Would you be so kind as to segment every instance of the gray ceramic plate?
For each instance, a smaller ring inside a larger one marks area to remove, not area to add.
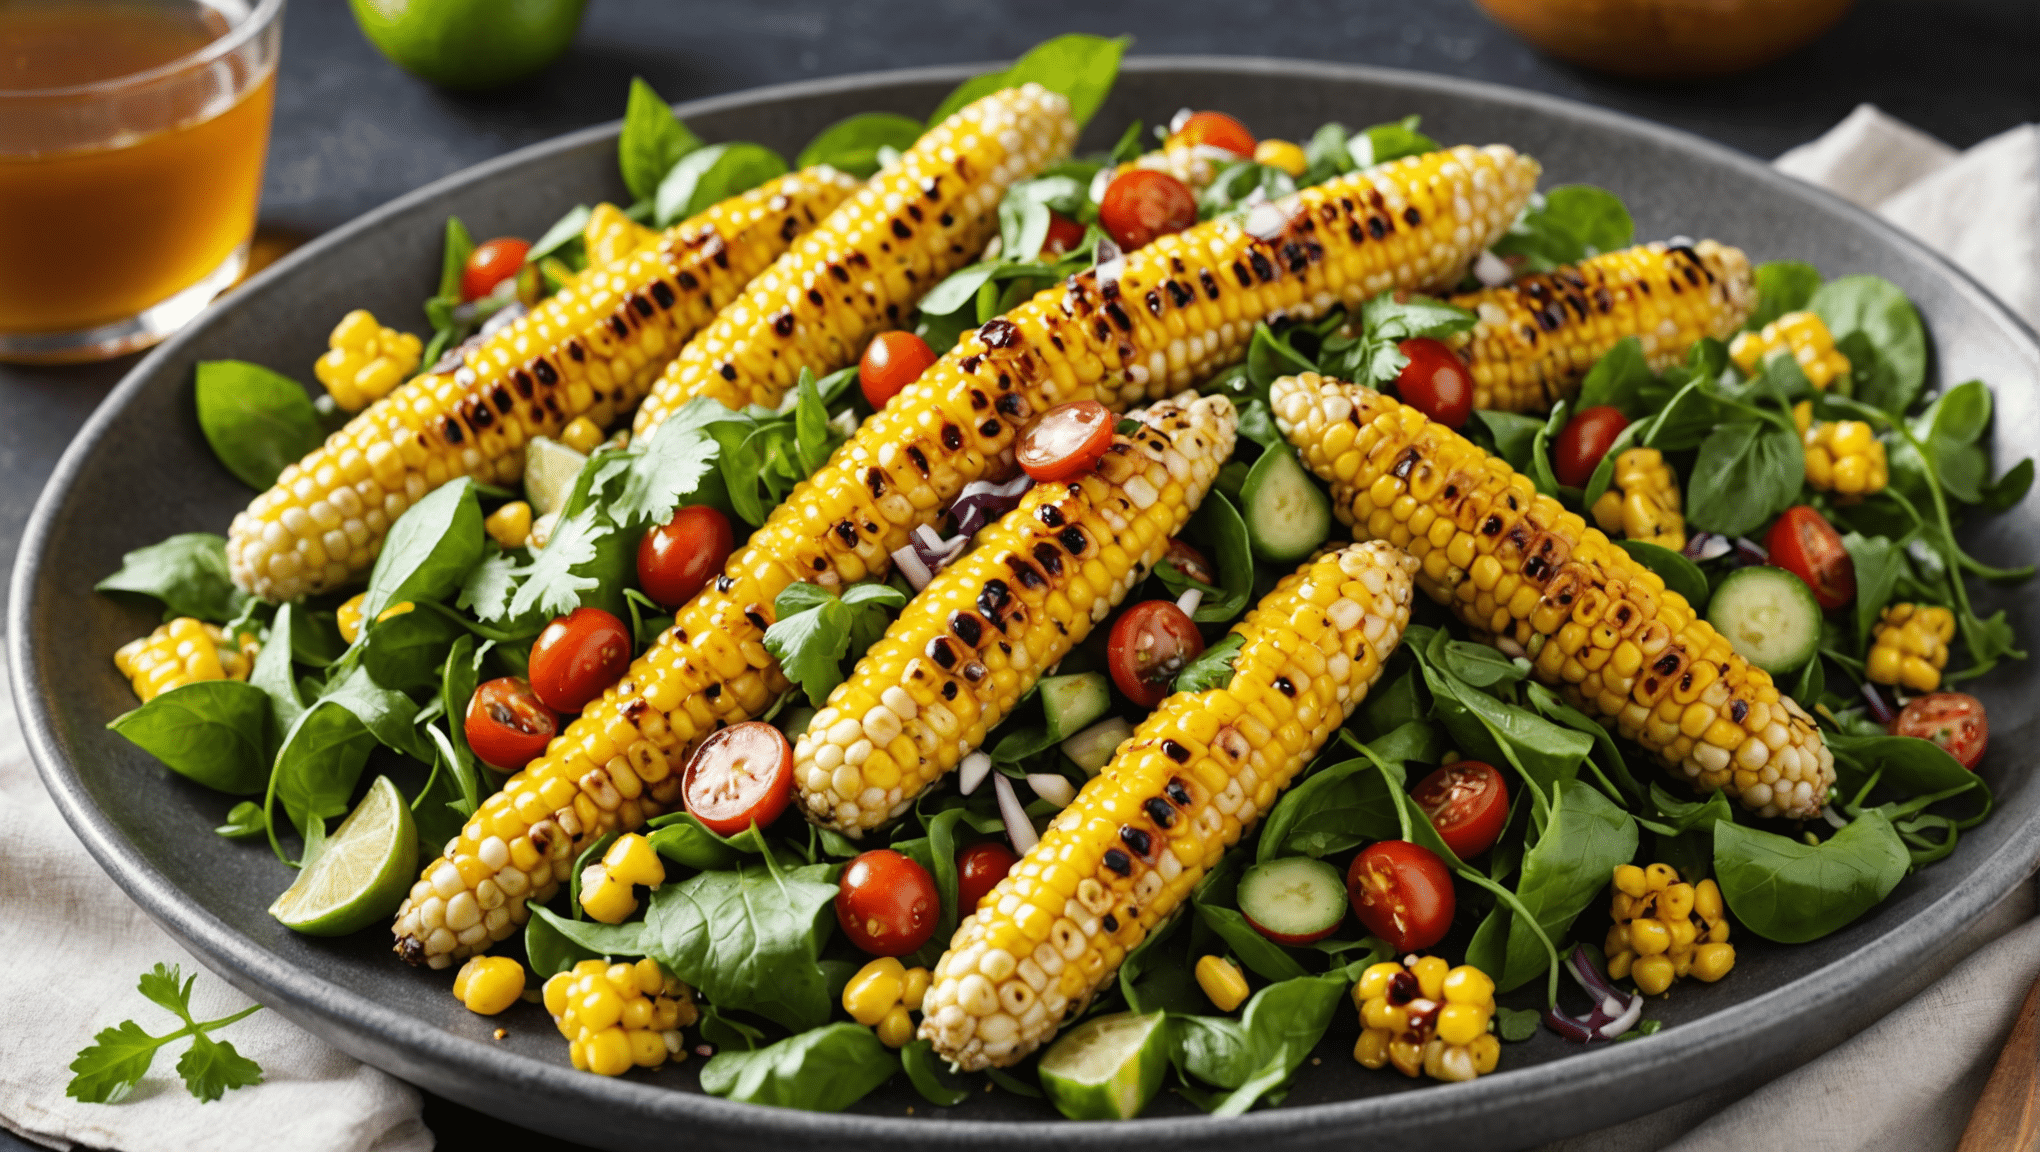
[[[1415,1139],[1428,1148],[1508,1149],[1612,1123],[1714,1087],[1793,1066],[1863,1027],[1956,959],[1963,933],[2040,861],[2040,795],[2018,752],[2037,737],[2033,672],[2015,664],[1980,687],[1993,716],[1998,813],[1943,863],[1906,881],[1873,915],[1816,944],[1787,949],[1744,938],[1733,978],[1650,1006],[1667,1030],[1645,1041],[1584,1052],[1547,1033],[1506,1049],[1503,1072],[1471,1084],[1415,1087],[1392,1073],[1364,1073],[1350,1059],[1354,1022],[1345,1011],[1281,1107],[1226,1121],[1204,1117],[1169,1095],[1138,1123],[1075,1125],[1056,1120],[1042,1103],[999,1092],[950,1110],[930,1109],[898,1079],[843,1116],[732,1105],[695,1089],[699,1062],[614,1080],[574,1072],[543,1009],[528,1004],[495,1021],[467,1014],[448,993],[448,976],[398,964],[382,931],[333,942],[293,936],[263,911],[290,878],[262,844],[226,842],[211,831],[233,801],[188,783],[103,728],[134,701],[108,656],[154,620],[90,591],[126,551],[179,531],[221,531],[250,495],[210,458],[190,403],[193,364],[210,358],[247,358],[303,378],[335,317],[357,305],[403,323],[435,283],[442,220],[454,212],[479,236],[538,233],[569,204],[621,197],[610,124],[516,153],[427,187],[322,238],[260,276],[142,363],[106,402],[67,452],[30,522],[14,577],[8,648],[20,712],[49,789],[86,845],[131,895],[220,975],[342,1049],[424,1087],[531,1127],[619,1148],[818,1144],[874,1149],[1027,1146],[1334,1146],[1361,1136]],[[1547,186],[1577,180],[1613,188],[1630,204],[1642,237],[1715,236],[1744,246],[1756,259],[1800,258],[1831,274],[1874,271],[1901,284],[1926,315],[1944,380],[1980,377],[1998,385],[1998,457],[2014,460],[2040,441],[2040,344],[1991,297],[1939,258],[1867,215],[1720,146],[1592,108],[1506,90],[1391,71],[1272,61],[1161,57],[1131,62],[1086,144],[1103,148],[1132,117],[1157,123],[1182,105],[1227,109],[1266,134],[1299,137],[1329,118],[1359,126],[1418,111],[1428,132],[1445,141],[1509,142],[1543,160]],[[701,102],[680,111],[706,139],[755,139],[792,154],[816,129],[857,110],[924,114],[969,68],[808,83]],[[2031,503],[1979,530],[1971,543],[1986,559],[2020,562],[2040,551],[2040,517]],[[1984,591],[1985,611],[2006,606],[2022,636],[2035,636],[2033,613],[2018,595]]]

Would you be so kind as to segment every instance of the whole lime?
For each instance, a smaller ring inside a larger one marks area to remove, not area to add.
[[[543,68],[563,52],[575,34],[586,0],[351,0],[353,12],[364,34],[395,64],[433,83],[449,89],[470,90],[491,88],[518,80]]]

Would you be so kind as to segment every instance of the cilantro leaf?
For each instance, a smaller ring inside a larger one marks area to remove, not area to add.
[[[1419,337],[1440,338],[1470,330],[1478,320],[1472,312],[1435,299],[1415,295],[1399,303],[1391,292],[1384,292],[1363,303],[1359,314],[1359,337],[1326,341],[1323,370],[1333,375],[1370,386],[1393,380],[1409,362],[1398,346],[1402,341]]]
[[[888,585],[874,582],[852,586],[840,599],[820,586],[802,583],[791,584],[774,600],[775,623],[765,632],[764,645],[779,660],[788,679],[800,684],[814,707],[819,707],[842,678],[841,663],[854,647],[859,654],[883,635],[894,610],[906,604],[906,594]]]
[[[1233,632],[1218,641],[1181,670],[1173,683],[1173,690],[1180,692],[1195,692],[1224,687],[1231,682],[1235,671],[1234,662],[1242,650],[1244,641],[1241,634]]]
[[[683,499],[693,494],[717,463],[720,448],[715,439],[696,428],[667,431],[653,438],[644,451],[633,458],[624,472],[623,489],[610,505],[610,514],[620,523],[664,523]]]
[[[66,1095],[87,1103],[114,1103],[124,1098],[147,1072],[157,1048],[163,1041],[147,1034],[131,1019],[96,1034],[94,1044],[80,1051],[69,1067],[76,1074],[66,1087]]]
[[[486,558],[469,573],[459,594],[456,606],[472,611],[483,621],[503,620],[508,614],[510,600],[516,589],[517,563],[510,555],[499,552]]]
[[[138,991],[152,1002],[176,1014],[187,1023],[191,1022],[188,1006],[190,990],[196,980],[195,976],[184,980],[180,986],[181,968],[176,966],[168,967],[158,962],[151,971],[143,974],[138,981]]]
[[[218,1020],[196,1022],[191,1015],[188,996],[197,977],[183,978],[180,967],[157,964],[138,980],[138,991],[152,1002],[180,1017],[185,1027],[159,1037],[150,1035],[131,1019],[97,1033],[94,1044],[80,1051],[68,1067],[76,1074],[66,1087],[66,1095],[90,1103],[114,1103],[126,1097],[150,1068],[156,1049],[181,1038],[192,1037],[193,1047],[179,1060],[178,1069],[192,1094],[203,1102],[217,1099],[229,1089],[263,1082],[260,1066],[237,1053],[230,1044],[214,1040],[206,1034],[261,1010],[257,1004]]]
[[[596,559],[598,541],[616,530],[612,526],[596,523],[594,511],[590,510],[560,521],[547,544],[530,565],[518,570],[525,580],[512,599],[509,612],[512,617],[520,617],[536,607],[545,615],[556,616],[570,613],[580,606],[580,593],[599,586],[600,581],[592,576],[577,575],[572,569]]]
[[[202,1032],[193,1037],[193,1044],[179,1060],[177,1070],[191,1094],[202,1102],[216,1101],[233,1088],[257,1085],[263,1082],[262,1068],[256,1062],[239,1054],[229,1042],[214,1040]]]

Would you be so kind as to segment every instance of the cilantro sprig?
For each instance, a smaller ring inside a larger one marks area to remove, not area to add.
[[[213,1039],[210,1033],[240,1020],[262,1008],[258,1004],[217,1020],[199,1022],[190,1013],[190,992],[197,977],[183,978],[180,967],[159,964],[139,978],[137,989],[147,999],[181,1018],[184,1026],[161,1036],[152,1036],[132,1019],[98,1033],[93,1044],[80,1051],[69,1067],[76,1074],[65,1089],[68,1096],[88,1103],[115,1103],[126,1097],[147,1073],[159,1048],[188,1037],[193,1043],[179,1060],[176,1068],[188,1091],[202,1103],[220,1099],[227,1090],[263,1083],[263,1071],[256,1062],[239,1054],[229,1042]]]
[[[1470,330],[1478,320],[1472,312],[1447,303],[1417,295],[1398,302],[1393,293],[1385,292],[1366,301],[1361,307],[1357,335],[1335,333],[1324,341],[1320,365],[1327,373],[1371,387],[1395,379],[1409,360],[1398,348],[1401,341],[1420,337],[1439,338]]]
[[[797,582],[784,589],[774,601],[775,621],[765,634],[764,643],[790,680],[801,685],[813,706],[819,708],[842,678],[841,663],[852,650],[861,653],[885,633],[893,611],[905,605],[908,596],[898,589],[882,583],[857,584],[845,590],[840,598],[823,587]]]

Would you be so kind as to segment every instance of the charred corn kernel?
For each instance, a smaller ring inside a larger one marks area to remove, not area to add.
[[[1645,748],[1702,794],[1718,789],[1760,816],[1817,816],[1835,777],[1832,757],[1809,716],[1763,673],[1732,652],[1726,640],[1658,577],[1508,466],[1417,411],[1369,389],[1308,374],[1276,380],[1270,389],[1277,424],[1315,474],[1330,483],[1335,513],[1362,539],[1383,538],[1405,548],[1422,563],[1416,584],[1488,640],[1534,655],[1532,676]],[[1417,516],[1450,529],[1418,532],[1409,527]],[[1691,736],[1681,729],[1689,714],[1709,721]]]
[[[635,833],[622,835],[603,856],[602,865],[611,878],[628,885],[640,885],[656,888],[664,882],[666,875],[662,861],[645,836]]]
[[[354,595],[340,605],[336,612],[336,626],[344,641],[350,645],[356,642],[361,631],[363,619],[363,608],[366,598],[366,591]]]
[[[820,376],[857,361],[873,335],[903,326],[920,295],[972,260],[998,230],[997,208],[1008,187],[1067,156],[1078,132],[1066,98],[1032,83],[987,94],[932,128],[759,276],[744,295],[690,341],[660,378],[636,416],[634,430],[642,436],[696,397],[711,397],[734,409],[755,403],[775,407],[805,367]]]
[[[912,1042],[914,1034],[914,1024],[909,1010],[903,1004],[895,1004],[885,1015],[875,1028],[876,1035],[888,1048],[899,1049]]]
[[[1610,487],[1597,501],[1592,510],[1597,524],[1607,533],[1621,532],[1625,538],[1656,544],[1674,550],[1684,549],[1686,540],[1677,475],[1655,448],[1632,448],[1621,453],[1614,464]]]
[[[522,996],[526,982],[525,969],[517,961],[504,957],[474,957],[457,972],[453,993],[470,1011],[483,1015],[496,1015],[507,1009]]]
[[[653,960],[646,959],[633,964],[606,964],[599,960],[584,961],[546,981],[542,998],[561,1033],[570,1043],[570,1054],[575,1067],[605,1075],[619,1075],[633,1067],[657,1067],[670,1058],[685,1059],[680,1030],[699,1019],[691,987],[664,974]]]
[[[1683,360],[1691,346],[1704,337],[1727,339],[1747,319],[1757,299],[1750,264],[1742,250],[1707,239],[1690,246],[1650,243],[1596,256],[1574,265],[1520,277],[1511,284],[1450,297],[1451,302],[1478,315],[1476,327],[1450,341],[1470,365],[1476,408],[1543,413],[1559,400],[1573,398],[1590,367],[1624,337],[1637,337],[1650,368],[1659,371]]]
[[[138,698],[145,704],[160,694],[196,681],[229,679],[246,681],[260,648],[252,633],[235,641],[222,628],[191,617],[179,617],[122,646],[113,656],[117,667],[129,680]]]
[[[1955,625],[1951,610],[1940,606],[1899,603],[1885,607],[1873,631],[1872,645],[1866,659],[1866,675],[1873,681],[1924,693],[1937,690],[1949,656],[1948,646],[1954,635]]]
[[[593,421],[584,416],[571,421],[562,431],[559,438],[561,443],[577,452],[587,455],[595,451],[602,444],[605,437],[602,428]]]
[[[881,957],[866,964],[845,986],[841,998],[844,1009],[857,1022],[868,1027],[878,1025],[893,1008],[900,1005],[905,989],[906,970],[900,961],[893,957]]]
[[[510,501],[490,514],[485,520],[485,530],[498,545],[507,550],[523,546],[531,535],[532,511],[530,504],[524,501]]]
[[[1604,945],[1611,979],[1633,978],[1639,990],[1652,996],[1663,992],[1679,977],[1703,969],[1714,974],[1700,976],[1703,980],[1719,979],[1733,965],[1734,951],[1726,942],[1728,929],[1719,888],[1711,878],[1694,885],[1681,881],[1673,867],[1657,862],[1643,870],[1627,864],[1615,868],[1611,886],[1612,925]],[[1700,949],[1711,949],[1703,966]]]
[[[657,240],[659,233],[633,220],[614,204],[602,202],[593,209],[583,231],[583,240],[590,267],[598,267],[615,263]]]
[[[1053,821],[1040,840],[959,927],[933,973],[920,1031],[938,1054],[967,1070],[1015,1063],[1047,1041],[1064,1019],[1076,1019],[1098,990],[1112,980],[1127,951],[1187,899],[1192,887],[1267,809],[1366,695],[1409,621],[1413,560],[1383,543],[1327,550],[1284,579],[1233,630],[1242,640],[1234,675],[1224,687],[1167,697]]]
[[[341,410],[353,413],[379,399],[417,371],[423,347],[419,337],[380,325],[369,311],[357,309],[346,314],[329,335],[329,350],[314,363],[314,374]]]
[[[901,1001],[908,1009],[916,1012],[920,1011],[931,979],[931,973],[927,968],[917,966],[905,970],[902,987]]]
[[[1262,139],[1257,143],[1253,157],[1256,163],[1280,169],[1292,177],[1301,177],[1309,165],[1304,150],[1294,142],[1276,138]]]
[[[1441,1080],[1464,1081],[1493,1070],[1499,1048],[1482,1056],[1477,1047],[1493,1039],[1489,1034],[1495,1010],[1493,981],[1471,966],[1452,967],[1439,957],[1410,957],[1407,966],[1385,963],[1370,966],[1353,993],[1360,1004],[1362,1035],[1355,1049],[1356,1061],[1373,1070],[1391,1062],[1408,1077],[1422,1073]]]
[[[1045,670],[1059,662],[1160,562],[1174,535],[1183,529],[1233,450],[1237,414],[1229,400],[1186,393],[1137,414],[1137,427],[1117,436],[1091,475],[1033,487],[1014,509],[980,532],[972,551],[934,577],[831,694],[795,747],[794,777],[807,818],[855,839],[898,816],[955,766],[975,742],[950,733],[960,700],[974,700],[970,729],[975,735],[996,728]],[[860,758],[858,747],[882,750]]]
[[[1224,957],[1207,954],[1199,959],[1195,967],[1197,982],[1208,998],[1221,1012],[1230,1013],[1239,1007],[1248,997],[1250,990],[1244,975],[1237,966]]]
[[[1818,490],[1834,493],[1845,502],[1881,491],[1888,485],[1889,477],[1886,448],[1866,421],[1813,421],[1810,401],[1800,401],[1793,409],[1794,419],[1802,435],[1807,483]]]
[[[1756,333],[1740,333],[1729,345],[1730,360],[1747,376],[1755,375],[1762,361],[1774,353],[1789,351],[1814,389],[1824,389],[1838,376],[1851,372],[1851,363],[1836,347],[1831,334],[1819,316],[1811,312],[1801,311],[1782,315]]]
[[[265,599],[279,601],[338,588],[369,570],[392,523],[436,486],[465,475],[498,486],[514,484],[522,474],[525,442],[535,435],[557,437],[564,425],[582,415],[603,426],[635,404],[680,346],[783,250],[846,196],[856,182],[831,168],[790,174],[717,205],[667,231],[659,241],[614,264],[590,269],[524,316],[451,355],[366,408],[302,460],[285,468],[274,486],[237,515],[229,532],[229,566],[237,585]]]
[[[580,896],[582,908],[593,919],[604,924],[620,924],[636,911],[638,903],[631,885],[615,878],[598,864],[590,867],[583,873]]]

